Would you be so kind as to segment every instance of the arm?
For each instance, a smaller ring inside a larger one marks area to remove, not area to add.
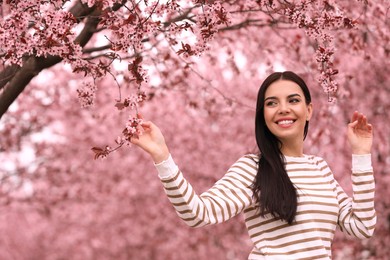
[[[361,238],[367,238],[372,236],[375,227],[376,219],[376,215],[374,207],[374,198],[375,184],[371,162],[371,151],[373,135],[372,125],[367,123],[367,119],[362,113],[354,112],[352,118],[351,122],[348,126],[347,136],[353,153],[352,160],[352,173],[353,195],[353,199],[349,198],[342,189],[336,182],[336,187],[340,206],[339,219],[339,225],[341,229],[351,235]]]
[[[165,190],[168,197],[180,217],[190,226],[196,227],[211,224],[223,222],[238,214],[252,202],[251,197],[252,195],[250,187],[254,178],[257,166],[256,161],[252,158],[248,156],[243,157],[230,168],[225,176],[220,180],[208,191],[199,196],[194,191],[189,182],[185,179],[170,155],[169,150],[166,144],[163,136],[159,128],[151,122],[143,122],[142,127],[141,135],[132,138],[131,142],[144,150],[151,156],[155,163]]]
[[[374,197],[375,185],[371,163],[371,156],[369,155],[353,155],[352,160],[352,175],[353,195],[353,199],[349,198],[336,181],[337,200],[338,199],[340,210],[339,209],[338,225],[343,232],[361,239],[371,237],[374,231],[376,222],[376,215],[374,207]]]
[[[253,171],[257,166],[255,161],[249,156],[244,156],[235,163],[228,171],[223,178],[216,182],[213,187],[199,196],[195,192],[191,185],[185,178],[174,162],[172,157],[160,164],[156,165],[167,196],[174,207],[179,217],[183,219],[188,226],[195,227],[199,227],[210,224],[216,224],[226,221],[240,213],[252,203],[252,192],[250,187],[254,178]]]

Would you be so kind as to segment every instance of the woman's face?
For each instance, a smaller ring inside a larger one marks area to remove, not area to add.
[[[264,104],[264,116],[265,122],[268,128],[282,143],[289,142],[294,142],[298,140],[303,141],[304,135],[304,128],[307,120],[310,120],[312,113],[312,104],[307,105],[303,92],[299,85],[292,81],[286,80],[278,80],[271,84],[267,89],[265,93]]]

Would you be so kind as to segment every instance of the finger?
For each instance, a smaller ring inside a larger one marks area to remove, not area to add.
[[[143,127],[144,131],[149,131],[147,132],[153,131],[158,127],[153,123],[150,121],[144,121],[146,122],[142,122],[141,125]]]
[[[365,127],[369,124],[367,124],[367,120],[366,116],[363,115],[362,123]]]
[[[356,127],[358,123],[358,120],[356,120],[348,124],[348,127],[351,128],[351,129]]]
[[[365,116],[362,114],[360,114],[358,121],[357,129],[358,128],[363,129],[367,129],[367,125],[368,125],[366,116]]]
[[[141,126],[145,128],[149,128],[149,130],[152,126],[152,122],[148,121],[145,121],[141,123]]]
[[[363,116],[360,112],[358,115],[358,120],[357,118],[358,122],[358,127],[363,127],[364,123],[363,124],[364,118]]]
[[[352,114],[351,122],[353,122],[357,120],[359,115],[358,111],[354,111],[353,116]]]
[[[368,129],[372,134],[373,130],[373,126],[371,124],[367,124]]]
[[[143,119],[143,118],[142,114],[138,113],[137,116],[138,119]]]
[[[130,142],[133,144],[137,145],[139,142],[139,138],[134,136],[133,135],[130,139]]]

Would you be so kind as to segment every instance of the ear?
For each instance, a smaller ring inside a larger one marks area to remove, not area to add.
[[[310,121],[311,118],[313,113],[313,107],[312,103],[309,103],[307,106],[307,117],[306,121]]]

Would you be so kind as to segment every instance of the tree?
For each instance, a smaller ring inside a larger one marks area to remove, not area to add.
[[[0,39],[1,70],[0,75],[0,159],[1,197],[2,218],[0,243],[4,258],[25,258],[32,255],[41,259],[77,258],[98,259],[204,259],[241,259],[246,257],[251,247],[242,223],[232,221],[220,226],[191,231],[179,221],[164,196],[150,160],[136,149],[127,148],[129,136],[137,134],[138,113],[157,122],[163,129],[177,162],[199,192],[211,186],[241,154],[255,150],[253,135],[253,122],[256,93],[262,78],[270,71],[284,69],[293,70],[304,76],[312,91],[315,111],[307,142],[307,153],[319,154],[327,159],[343,187],[350,192],[349,182],[350,152],[342,132],[353,110],[357,109],[365,112],[374,125],[376,140],[373,153],[377,182],[378,227],[374,238],[364,242],[337,236],[334,251],[336,257],[384,258],[387,254],[389,207],[386,170],[389,165],[389,131],[385,124],[385,113],[389,107],[389,4],[385,1],[243,1],[89,1],[7,1],[1,5]]]

